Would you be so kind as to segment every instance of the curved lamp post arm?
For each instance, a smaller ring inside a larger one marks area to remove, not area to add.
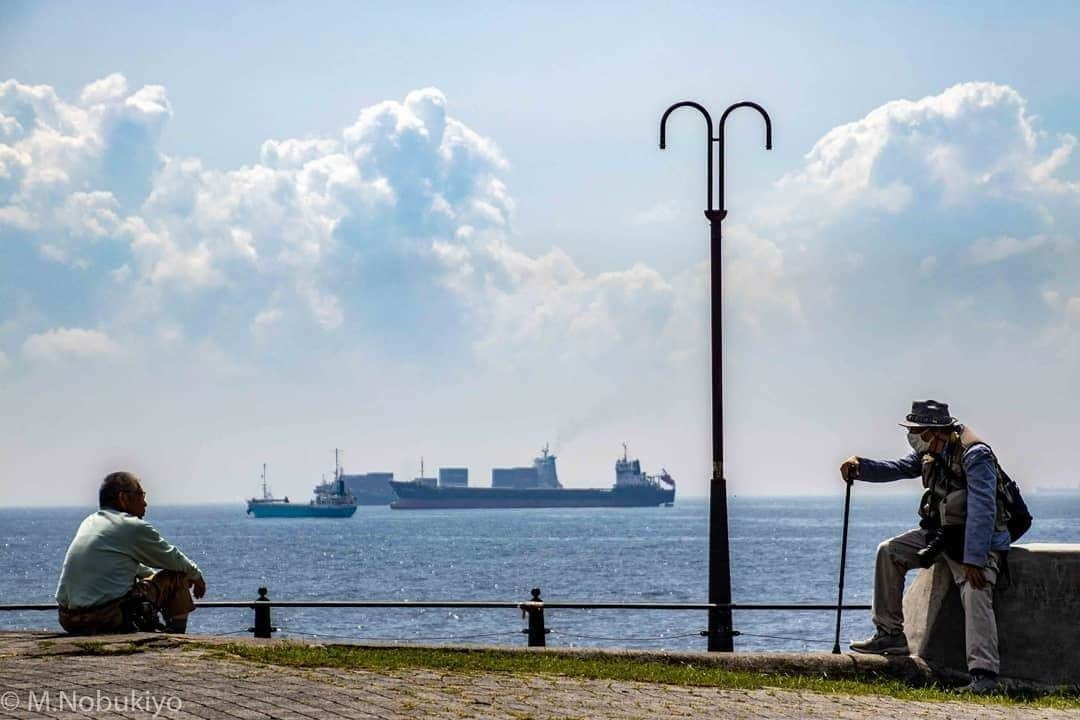
[[[718,135],[714,136],[712,118],[708,111],[700,104],[692,101],[684,101],[671,105],[661,117],[659,146],[661,150],[666,149],[666,122],[673,111],[683,107],[690,107],[699,111],[706,121],[707,191],[706,216],[711,220],[722,220],[726,215],[725,199],[724,146],[725,128],[728,117],[734,110],[745,107],[753,108],[761,115],[765,123],[766,139],[765,146],[767,150],[772,150],[772,129],[770,116],[761,105],[748,101],[736,103],[728,107],[722,114],[718,128]],[[718,194],[719,210],[714,209],[713,198],[713,187],[714,165],[711,145],[716,142],[718,146],[717,158],[719,162]]]
[[[716,140],[713,135],[713,122],[710,114],[702,105],[691,101],[684,101],[672,105],[661,115],[659,145],[661,150],[666,149],[666,123],[670,114],[677,109],[684,107],[690,107],[699,111],[704,117],[706,124],[707,186],[707,212],[713,211],[713,157],[710,144]]]
[[[766,135],[765,150],[772,150],[772,127],[770,117],[763,107],[756,103],[748,101],[744,101],[729,106],[722,114],[719,125],[719,136],[714,140],[718,143],[719,179],[719,205],[720,219],[727,215],[724,196],[725,183],[724,174],[724,147],[725,127],[728,117],[733,111],[743,107],[748,107],[754,109],[762,116],[765,124]]]

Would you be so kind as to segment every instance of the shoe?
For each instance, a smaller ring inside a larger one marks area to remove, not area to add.
[[[133,631],[138,632],[160,632],[163,627],[158,619],[158,612],[152,604],[146,601],[134,601],[127,609],[127,613],[130,625]]]
[[[187,626],[187,618],[174,619],[170,619],[164,626],[163,631],[170,634],[185,634]]]
[[[868,654],[891,655],[909,655],[909,649],[905,635],[902,631],[891,633],[878,629],[872,637],[862,641],[857,641],[850,644],[850,649],[855,652]]]
[[[979,670],[973,670],[970,674],[970,683],[955,690],[958,694],[984,695],[992,694],[998,690],[998,678],[997,674],[987,671]]]

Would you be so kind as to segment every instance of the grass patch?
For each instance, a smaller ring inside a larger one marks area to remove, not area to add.
[[[1080,710],[1080,696],[1073,694],[1035,695],[1001,694],[978,698],[960,697],[940,687],[915,687],[894,679],[870,675],[857,679],[840,679],[796,674],[737,671],[709,664],[697,665],[680,661],[667,662],[613,657],[577,657],[558,654],[423,648],[376,648],[334,645],[320,646],[285,642],[268,645],[226,644],[200,646],[211,654],[241,659],[262,664],[309,668],[323,667],[377,671],[393,671],[422,668],[458,673],[546,674],[585,679],[613,680],[750,690],[769,688],[830,694],[879,695],[912,701],[949,702],[957,701]]]
[[[95,656],[120,656],[137,654],[145,652],[146,648],[142,645],[131,642],[114,643],[105,641],[82,641],[72,643],[73,646],[79,649],[79,654]]]

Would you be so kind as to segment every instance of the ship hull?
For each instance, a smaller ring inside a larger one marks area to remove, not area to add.
[[[398,499],[389,506],[394,509],[412,509],[527,508],[648,507],[673,503],[675,490],[652,486],[646,486],[609,489],[565,489],[545,488],[529,489],[426,487],[406,482],[391,482]]]
[[[247,512],[257,518],[350,518],[356,511],[356,505],[320,505],[293,503],[249,503]]]
[[[391,503],[397,497],[392,493],[383,494],[381,493],[357,493],[353,492],[358,506],[385,506]]]

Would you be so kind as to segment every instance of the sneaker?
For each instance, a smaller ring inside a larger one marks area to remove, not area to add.
[[[174,619],[169,619],[163,628],[163,632],[173,634],[185,634],[187,627],[187,618]]]
[[[987,671],[981,670],[973,670],[970,674],[970,683],[955,690],[959,694],[988,695],[997,691],[998,687],[998,678],[997,674]]]
[[[862,641],[857,641],[850,644],[850,649],[858,653],[888,655],[909,655],[909,650],[905,634],[902,631],[891,633],[878,629],[872,637]]]

